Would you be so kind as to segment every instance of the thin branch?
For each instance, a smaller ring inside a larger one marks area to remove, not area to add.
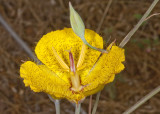
[[[153,90],[148,94],[140,100],[134,105],[123,113],[124,114],[130,114],[131,113],[143,104],[148,100],[158,93],[159,91],[160,93],[160,86],[159,86]]]
[[[138,29],[145,20],[150,13],[158,2],[160,0],[154,0],[153,2],[146,12],[137,24],[126,36],[122,41],[119,46],[119,47],[123,48],[125,46],[132,36]]]
[[[60,100],[55,100],[54,105],[55,103],[56,110],[56,114],[60,114]]]
[[[20,46],[20,48],[21,46],[24,50],[31,58],[40,63],[38,59],[36,57],[32,52],[28,45],[22,40],[23,39],[19,37],[15,32],[8,24],[3,18],[0,14],[0,22],[8,32],[9,33],[10,33],[12,37]],[[81,109],[82,114],[87,114],[82,108]],[[57,103],[58,105],[58,101],[57,99]]]
[[[37,62],[40,63],[40,62],[32,52],[27,44],[20,38],[8,24],[3,18],[0,14],[0,22],[4,27],[11,35],[14,40],[21,46],[19,47],[22,47],[27,54],[33,59]],[[61,107],[60,106],[59,100],[55,100],[54,103],[55,103],[56,111],[57,114],[60,114],[60,109],[57,109]],[[50,96],[49,98],[51,99]],[[53,102],[53,99],[52,100]]]
[[[0,14],[0,22],[4,27],[11,35],[14,40],[21,46],[28,55],[36,61],[38,61],[38,60],[32,52],[27,44],[20,38],[8,24],[3,18]]]
[[[101,28],[105,18],[111,5],[112,1],[113,0],[109,0],[108,4],[107,5],[102,18],[101,19],[97,29],[96,31],[98,34]]]
[[[81,106],[81,114],[87,114],[87,113]],[[73,103],[69,102],[73,105],[72,106],[76,107],[75,103]]]
[[[60,114],[60,101],[52,98],[48,93],[48,95],[49,99],[55,104],[56,114]]]
[[[148,20],[149,19],[154,16],[159,15],[160,15],[160,13],[155,13],[147,17],[144,21]]]
[[[59,2],[61,6],[61,7],[65,9],[64,1],[63,0],[59,0]]]
[[[88,114],[91,114],[92,106],[92,94],[90,97],[89,103]]]
[[[96,114],[96,112],[98,105],[99,100],[101,92],[101,90],[98,94],[97,92],[96,101],[93,108],[92,114]]]
[[[81,103],[77,104],[76,103],[75,110],[75,114],[80,114],[81,107]]]
[[[38,14],[37,14],[33,8],[32,3],[31,5],[31,1],[27,0],[25,0],[26,5],[27,3],[28,8],[35,19],[41,24],[42,24],[42,21]]]
[[[107,5],[105,9],[103,16],[101,19],[100,23],[99,23],[99,25],[96,31],[98,34],[104,21],[105,17],[106,16],[109,10],[110,7],[111,6],[112,0],[109,0],[108,4]],[[99,93],[98,92],[96,97],[96,101],[93,108],[93,107],[92,114],[95,114],[97,109],[98,103],[99,102],[99,97],[100,97],[101,91]],[[90,102],[92,100],[92,97],[90,97]],[[89,114],[90,114],[90,111],[89,111]],[[91,107],[88,107],[91,108]],[[90,110],[90,109],[89,109]]]

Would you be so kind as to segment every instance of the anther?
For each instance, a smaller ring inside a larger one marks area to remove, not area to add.
[[[53,53],[55,57],[59,63],[65,70],[69,70],[69,67],[67,65],[58,54],[54,48],[55,47],[52,47]]]
[[[77,65],[78,70],[79,68],[80,67],[81,67],[84,61],[85,55],[86,51],[85,53],[87,47],[86,44],[84,44],[83,42],[82,47],[79,58]]]

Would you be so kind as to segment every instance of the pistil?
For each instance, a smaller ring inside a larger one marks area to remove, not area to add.
[[[72,86],[71,90],[74,90],[72,91],[77,92],[81,90],[82,89],[82,85],[81,87],[79,76],[77,72],[76,71],[74,60],[73,55],[71,52],[72,51],[69,51],[69,55],[70,65],[70,73]]]

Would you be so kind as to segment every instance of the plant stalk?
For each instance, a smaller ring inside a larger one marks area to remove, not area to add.
[[[77,104],[76,103],[75,110],[75,114],[80,114],[81,104],[81,103]]]
[[[134,105],[124,112],[123,114],[130,114],[131,113],[143,104],[148,100],[159,92],[160,92],[160,86],[159,86],[153,90],[148,94],[145,96]]]
[[[93,108],[92,114],[96,114],[96,112],[98,105],[99,100],[101,92],[102,91],[98,92],[96,97],[96,101]]]
[[[49,100],[50,99],[53,103],[54,101],[55,106],[56,114],[60,114],[60,101],[52,98],[48,93]]]
[[[19,47],[22,47],[27,54],[36,61],[38,61],[38,60],[32,52],[29,47],[16,33],[11,27],[11,25],[10,27],[6,21],[5,21],[1,15],[0,16],[0,22],[3,26],[10,34],[15,41],[21,46]]]
[[[60,101],[59,100],[55,100],[54,104],[55,102],[56,114],[60,114]]]
[[[88,114],[91,114],[92,104],[92,95],[90,96],[89,105]]]
[[[127,43],[133,35],[138,29],[141,25],[146,19],[155,6],[158,2],[160,0],[154,0],[151,5],[148,9],[140,20],[137,24],[126,36],[119,45],[119,47],[123,48]]]

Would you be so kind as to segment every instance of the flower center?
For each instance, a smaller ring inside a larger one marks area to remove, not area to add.
[[[77,74],[76,70],[79,70],[83,68],[82,64],[83,64],[84,59],[85,55],[86,45],[84,44],[83,43],[82,48],[79,59],[76,67],[75,65],[73,55],[71,52],[71,50],[68,51],[69,53],[70,69],[68,66],[57,53],[55,49],[54,48],[53,46],[52,49],[55,57],[61,66],[64,70],[70,72],[71,82],[72,85],[71,90],[75,92],[81,91],[83,88],[83,87],[80,83],[80,79],[78,73]]]
[[[80,91],[82,88],[82,84],[81,86],[80,81],[78,73],[77,74],[74,62],[73,53],[72,55],[71,51],[69,51],[69,55],[70,65],[70,73],[72,85],[71,91],[72,90],[76,92]]]

